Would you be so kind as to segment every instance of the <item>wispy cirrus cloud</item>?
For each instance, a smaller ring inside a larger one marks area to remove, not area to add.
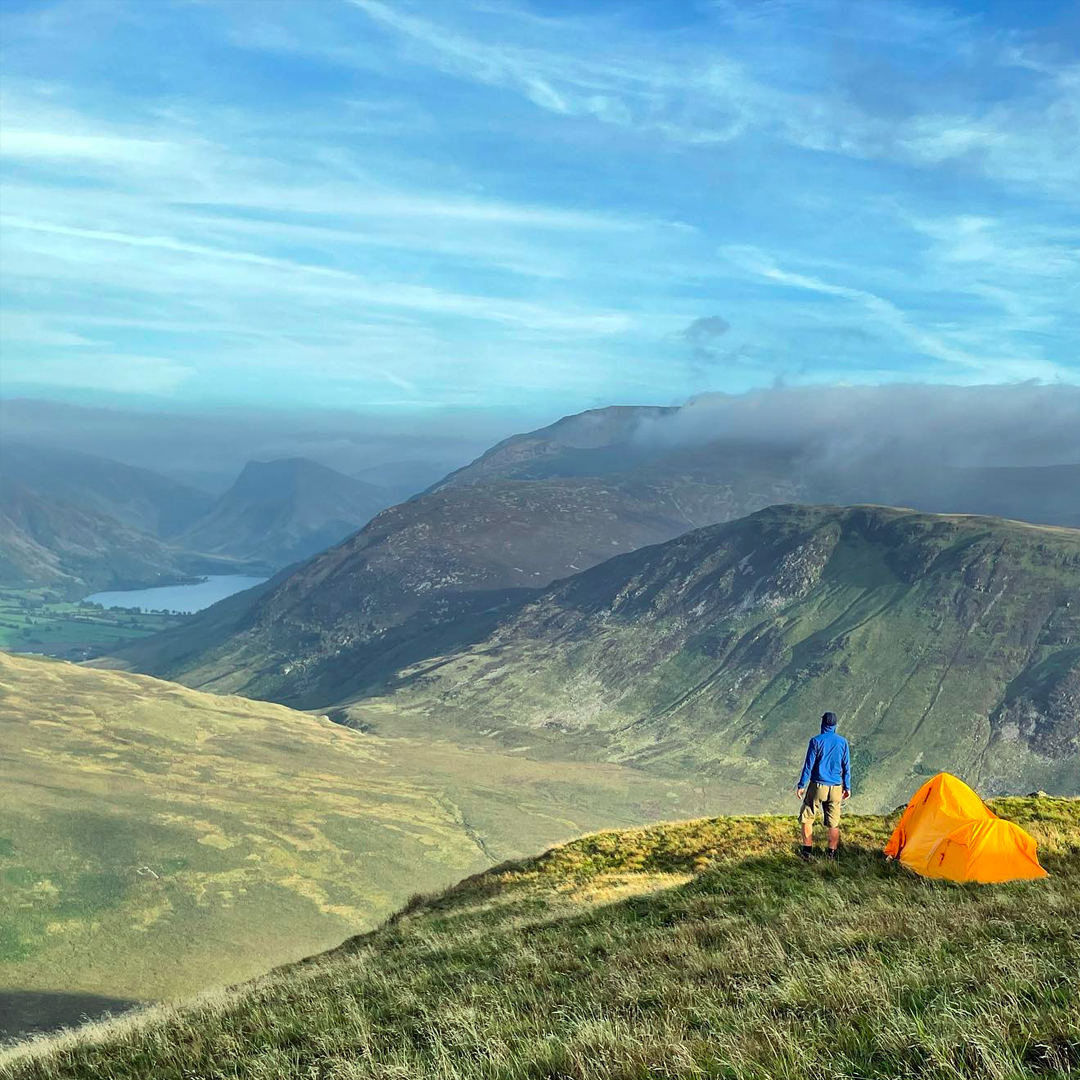
[[[932,83],[901,117],[876,112],[855,96],[838,93],[814,48],[799,49],[796,62],[804,84],[796,89],[783,76],[770,81],[757,74],[750,60],[768,49],[786,58],[791,47],[776,48],[775,23],[785,21],[807,31],[915,49],[951,47],[958,59],[971,50],[976,31],[973,18],[902,2],[881,6],[869,19],[846,4],[820,4],[811,18],[805,5],[779,5],[748,19],[745,5],[715,5],[724,20],[741,29],[748,51],[724,47],[721,35],[696,48],[675,34],[658,48],[645,34],[624,36],[623,55],[602,21],[581,22],[569,36],[553,21],[537,44],[525,45],[499,35],[503,21],[490,19],[491,7],[473,6],[472,10],[489,16],[476,31],[459,31],[430,6],[374,0],[343,0],[407,43],[409,57],[456,76],[521,94],[539,108],[559,114],[587,115],[605,123],[657,132],[676,141],[700,144],[727,143],[750,133],[769,135],[803,149],[861,158],[881,158],[931,168],[953,163],[1000,181],[1048,188],[1057,196],[1075,198],[1080,159],[1080,66],[1041,60],[1032,52],[1006,44],[992,49],[972,75],[974,92],[965,110],[942,108]],[[1011,100],[980,101],[978,81],[989,87],[1002,70],[1023,67],[1036,76]]]
[[[856,305],[866,313],[870,322],[905,342],[920,354],[966,370],[987,381],[1020,380],[1027,378],[1056,379],[1067,378],[1071,372],[1065,366],[1047,362],[1031,352],[1017,348],[1013,353],[1002,353],[997,343],[955,326],[935,327],[915,318],[891,300],[863,288],[829,281],[816,276],[781,268],[767,253],[752,247],[729,247],[721,253],[734,264],[749,274],[775,285],[822,295]]]
[[[84,389],[79,366],[113,364],[129,373],[114,383],[184,397],[433,402],[512,404],[525,396],[559,412],[619,400],[675,401],[701,389],[737,389],[788,381],[1076,379],[1079,342],[1076,184],[1078,63],[1076,43],[1047,23],[975,16],[961,4],[706,3],[678,10],[627,5],[349,0],[320,4],[30,0],[5,12],[0,47],[0,227],[5,385],[21,393]],[[723,338],[690,343],[682,332],[723,311]]]
[[[376,307],[400,308],[432,314],[450,315],[544,330],[602,334],[619,332],[630,328],[629,316],[618,312],[556,309],[506,298],[496,298],[455,293],[407,283],[375,282],[354,272],[327,266],[188,242],[161,235],[144,236],[112,231],[78,228],[0,214],[0,225],[12,230],[87,241],[95,245],[115,245],[156,251],[199,259],[240,264],[289,276],[312,277],[318,280],[318,295],[326,296],[337,290],[357,302]],[[268,279],[262,278],[261,285],[269,285]]]

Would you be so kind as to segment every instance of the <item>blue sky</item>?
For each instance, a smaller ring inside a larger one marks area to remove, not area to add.
[[[931,4],[891,0],[686,0],[682,2],[528,0],[7,0],[0,37],[0,104],[3,393],[76,401],[186,407],[233,405],[399,411],[490,408],[557,414],[614,402],[675,402],[700,392],[811,383],[1080,381],[1080,7],[1070,1]]]

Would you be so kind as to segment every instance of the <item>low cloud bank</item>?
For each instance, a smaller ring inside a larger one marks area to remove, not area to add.
[[[660,451],[701,445],[719,440],[793,453],[805,471],[858,480],[860,475],[898,479],[928,474],[938,466],[1024,466],[1080,463],[1080,386],[1027,384],[962,387],[933,385],[775,387],[737,395],[705,393],[679,408],[655,408],[648,417],[628,410],[618,421],[609,413],[581,414],[571,425],[574,446],[599,446],[631,440]],[[474,458],[510,434],[538,429],[553,419],[525,412],[436,410],[410,415],[210,409],[185,414],[77,406],[54,402],[11,399],[0,402],[0,434],[4,439],[91,453],[163,471],[211,490],[225,490],[247,461],[303,456],[354,475],[389,483],[412,477],[416,491]]]
[[[1027,383],[965,387],[928,384],[861,386],[776,387],[739,395],[705,394],[670,414],[643,420],[636,432],[637,442],[673,448],[703,444],[722,439],[789,449],[803,456],[806,465],[834,471],[872,462],[897,471],[941,465],[962,467],[1046,465],[1080,463],[1080,385]]]

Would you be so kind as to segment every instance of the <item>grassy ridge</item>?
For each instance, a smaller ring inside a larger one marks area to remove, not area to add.
[[[1003,1080],[1071,1076],[1080,1070],[1080,1030],[1075,981],[1080,965],[1080,801],[1039,798],[997,800],[994,809],[1034,832],[1050,879],[986,888],[925,881],[882,859],[879,852],[893,822],[880,816],[848,819],[843,862],[803,865],[794,859],[791,818],[720,818],[589,836],[526,862],[507,864],[429,899],[417,899],[385,926],[330,953],[214,998],[85,1030],[13,1051],[0,1062],[0,1073],[15,1080],[108,1077],[112,1080],[280,1080],[297,1077],[343,1080],[713,1080],[900,1077]]]
[[[440,888],[473,871],[610,821],[631,825],[675,813],[700,813],[740,794],[658,780],[620,767],[543,761],[427,740],[375,738],[278,705],[200,693],[155,679],[0,653],[0,1014],[8,991],[73,992],[139,1000],[170,998],[243,979],[332,945],[379,922],[418,888]]]
[[[802,762],[808,719],[833,708],[853,746],[855,789],[875,811],[893,807],[928,777],[944,770],[962,775],[990,794],[1041,789],[1068,795],[1080,790],[1080,646],[1080,532],[984,518],[938,516],[880,507],[791,507],[773,507],[740,521],[690,532],[670,542],[620,556],[557,584],[501,621],[486,639],[404,670],[388,686],[392,704],[437,722],[520,732],[559,730],[565,742],[595,747],[597,755],[657,773],[684,777],[698,771],[761,786],[783,787]]]

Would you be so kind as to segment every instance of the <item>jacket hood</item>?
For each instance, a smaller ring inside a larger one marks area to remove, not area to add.
[[[837,725],[837,719],[836,714],[830,711],[825,713],[822,718],[821,727],[821,734],[835,730]]]

